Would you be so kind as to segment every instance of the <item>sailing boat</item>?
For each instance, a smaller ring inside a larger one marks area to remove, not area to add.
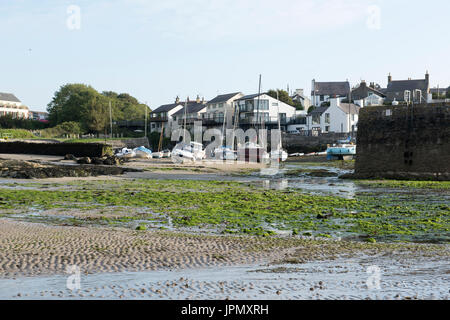
[[[206,154],[201,143],[195,142],[186,143],[186,135],[187,127],[186,123],[187,119],[188,98],[185,103],[184,114],[183,141],[177,144],[172,151],[171,155],[172,159],[178,162],[182,162],[184,158],[189,159],[195,162],[195,161],[204,159]]]
[[[232,148],[225,145],[225,133],[226,129],[225,128],[226,126],[227,110],[225,106],[223,122],[221,146],[216,148],[213,152],[212,157],[217,158],[221,160],[237,160],[237,152],[233,150],[232,149]]]
[[[273,160],[280,162],[281,161],[283,162],[287,160],[288,156],[288,155],[286,151],[282,149],[282,143],[281,124],[280,119],[279,104],[278,106],[278,128],[280,136],[280,139],[276,149],[270,152],[270,159]],[[277,91],[277,97],[278,103],[279,103],[278,90]]]

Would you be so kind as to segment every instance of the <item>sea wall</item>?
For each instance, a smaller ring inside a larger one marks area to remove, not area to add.
[[[355,166],[355,177],[360,178],[416,179],[421,180],[450,180],[450,104],[423,104],[410,106],[387,106],[365,107],[360,110],[358,128],[356,161]]]
[[[327,150],[327,145],[335,143],[339,140],[343,140],[347,138],[352,134],[346,133],[326,133],[318,136],[305,136],[297,134],[283,134],[283,147],[290,153],[300,153],[319,152]]]
[[[107,145],[98,143],[34,143],[28,142],[16,141],[14,142],[0,142],[0,154],[24,154],[49,155],[64,156],[68,154],[72,154],[76,157],[102,157],[109,154],[112,154],[112,147]]]

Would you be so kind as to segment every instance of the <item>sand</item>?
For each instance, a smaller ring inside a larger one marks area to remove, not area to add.
[[[85,227],[49,226],[41,224],[11,221],[6,219],[0,219],[0,277],[28,276],[58,274],[64,273],[67,266],[78,265],[85,273],[154,270],[244,264],[249,264],[276,259],[282,257],[282,251],[272,251],[252,250],[258,242],[257,238],[227,237],[212,237],[175,234],[157,231],[134,231],[123,229],[92,227]]]

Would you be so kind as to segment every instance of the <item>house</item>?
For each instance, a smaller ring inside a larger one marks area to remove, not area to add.
[[[428,101],[429,99],[428,95],[430,94],[429,75],[427,71],[424,79],[420,79],[396,80],[392,80],[391,74],[388,75],[388,83],[387,88],[385,93],[387,102],[391,102],[395,100],[399,102],[405,102],[405,91],[410,91],[414,101],[421,102]],[[414,93],[420,90],[420,95]]]
[[[37,111],[29,111],[29,118],[36,121],[47,122],[48,120],[48,114],[47,112]]]
[[[21,102],[14,94],[8,93],[0,93],[0,116],[10,115],[15,118],[20,118],[29,119],[29,111],[28,107],[24,106]]]
[[[291,96],[292,100],[300,103],[304,108],[304,110],[308,110],[311,105],[311,100],[307,97],[304,94],[304,90],[302,89],[296,89],[294,94],[295,95]]]
[[[287,123],[296,115],[296,110],[294,106],[289,105],[270,96],[265,93],[260,94],[255,94],[243,96],[235,101],[236,108],[239,108],[239,120],[238,118],[239,127],[245,130],[249,128],[260,128],[263,123],[266,129],[278,128],[278,117],[280,118],[281,130],[285,132]]]
[[[184,102],[180,101],[179,97],[177,97],[174,103],[170,104],[162,105],[150,113],[150,132],[161,132],[162,128],[164,127],[166,134],[166,136],[170,136],[173,126],[174,122],[173,115],[184,107]]]
[[[195,101],[190,101],[188,97],[188,102],[183,105],[182,108],[173,114],[173,120],[176,124],[177,127],[184,126],[185,122],[188,130],[192,129],[196,121],[202,121],[206,112],[207,103],[198,97]]]
[[[330,101],[330,106],[326,106],[315,108],[307,117],[306,125],[302,126],[303,130],[307,130],[312,135],[316,135],[319,133],[327,133],[331,132],[342,133],[351,133],[357,131],[357,127],[359,111],[361,107],[352,103],[343,103],[340,98],[332,98]]]
[[[358,86],[351,91],[351,99],[357,104],[361,107],[367,106],[378,105],[382,105],[386,96],[381,90],[381,88],[372,82],[368,87],[364,79]]]
[[[313,79],[312,82],[311,99],[312,97],[312,105],[321,107],[323,103],[329,102],[330,98],[339,98],[342,100],[347,98],[350,93],[350,84],[348,81],[342,82],[318,82]]]
[[[234,109],[234,101],[244,96],[241,92],[232,93],[219,95],[213,99],[206,103],[206,111],[203,115],[203,124],[207,126],[218,127],[223,126],[224,120],[225,115],[226,117],[226,127],[231,129],[233,125]]]

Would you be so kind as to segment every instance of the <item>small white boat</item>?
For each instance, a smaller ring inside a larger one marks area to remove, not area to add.
[[[162,151],[161,150],[162,158],[170,158],[171,156],[171,151],[167,149]]]
[[[287,152],[285,150],[279,149],[281,150],[275,150],[270,152],[270,159],[273,160],[277,161],[281,161],[283,162],[287,160],[288,156]]]
[[[193,142],[188,143],[190,144],[184,143],[180,143],[176,145],[172,151],[171,155],[172,159],[181,160],[179,159],[185,158],[194,161],[201,160],[205,158],[206,154],[201,143]]]
[[[211,156],[216,159],[223,160],[237,160],[237,152],[228,147],[219,147],[214,150]]]
[[[133,151],[136,155],[137,158],[141,158],[150,159],[153,157],[152,151],[148,149],[143,146],[133,149]]]
[[[136,153],[132,150],[127,148],[123,148],[120,152],[116,154],[117,157],[122,158],[132,158],[136,157]]]

